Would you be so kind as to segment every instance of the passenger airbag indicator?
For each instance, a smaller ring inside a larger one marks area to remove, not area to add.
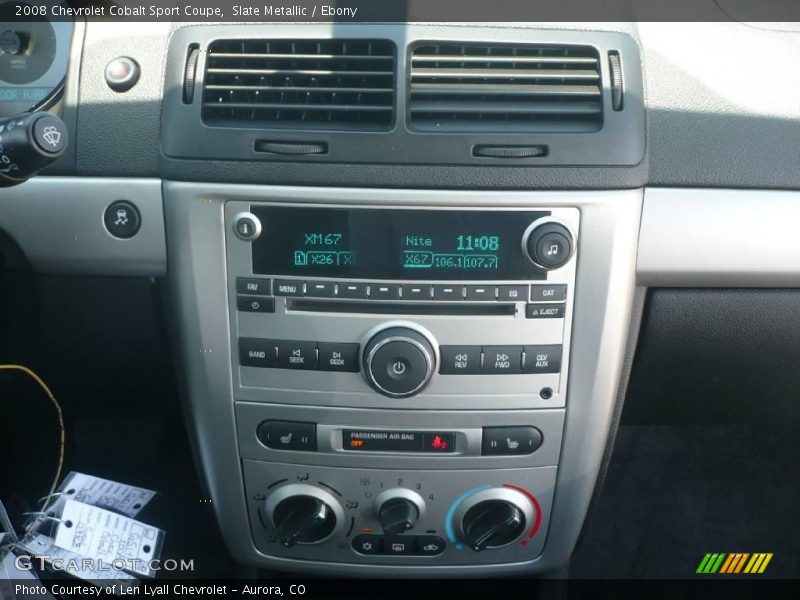
[[[446,453],[455,451],[455,434],[451,432],[426,432],[402,430],[361,430],[347,429],[342,431],[342,444],[344,450],[359,451],[408,452],[433,452]]]

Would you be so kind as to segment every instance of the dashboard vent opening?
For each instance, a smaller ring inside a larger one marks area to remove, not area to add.
[[[427,43],[414,47],[411,57],[409,104],[409,123],[412,129],[429,132],[546,133],[587,133],[599,131],[603,125],[602,83],[599,52],[592,46]]]
[[[352,130],[387,130],[394,124],[396,54],[394,44],[387,40],[286,40],[217,40],[208,45],[204,83],[202,115],[205,123],[221,126],[241,126],[246,123],[268,128]]]

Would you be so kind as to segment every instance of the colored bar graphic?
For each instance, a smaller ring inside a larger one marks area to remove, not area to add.
[[[697,568],[696,573],[701,574],[763,574],[767,566],[773,557],[773,553],[706,553],[701,562]]]

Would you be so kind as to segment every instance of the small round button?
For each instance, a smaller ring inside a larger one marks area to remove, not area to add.
[[[107,64],[105,71],[105,79],[109,87],[116,92],[124,92],[130,90],[138,81],[140,74],[140,69],[138,63],[129,57],[118,57]]]
[[[56,155],[62,152],[67,146],[67,131],[64,122],[60,119],[51,115],[46,115],[35,121],[33,128],[33,137],[36,144],[42,151],[49,155]]]
[[[556,269],[566,264],[572,256],[574,248],[572,235],[567,227],[559,223],[551,221],[547,221],[543,223],[535,222],[530,226],[523,239],[523,250],[533,264],[547,270]]]
[[[239,238],[246,241],[251,241],[256,239],[260,236],[262,228],[260,220],[254,214],[245,212],[237,214],[234,219],[234,231]]]
[[[426,337],[416,331],[402,327],[387,328],[373,336],[365,347],[363,364],[367,381],[374,389],[387,396],[400,398],[416,394],[430,381],[434,368],[434,349]]]
[[[126,239],[133,237],[139,231],[141,224],[141,219],[140,214],[135,205],[127,201],[116,201],[107,207],[104,214],[104,222],[106,227],[110,234],[117,238]]]

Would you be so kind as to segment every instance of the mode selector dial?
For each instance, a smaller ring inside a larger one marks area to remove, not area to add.
[[[511,487],[496,487],[483,490],[469,497],[459,505],[455,518],[458,537],[476,552],[504,547],[518,540],[536,521],[536,509],[529,498],[521,492]]]
[[[374,334],[366,343],[362,362],[367,382],[378,392],[389,397],[400,398],[411,396],[421,391],[430,381],[435,370],[436,356],[433,344],[421,333],[411,328],[398,326],[386,328]]]
[[[292,484],[279,488],[267,498],[265,508],[277,535],[278,541],[287,548],[299,544],[315,544],[328,538],[343,527],[344,513],[340,503],[328,492],[316,486],[304,484]]]
[[[523,236],[523,252],[532,263],[545,270],[552,270],[564,266],[570,259],[574,253],[575,243],[571,231],[564,225],[558,222],[546,219],[542,219],[532,223]]]
[[[394,488],[381,493],[376,499],[375,503],[376,511],[384,533],[388,535],[401,534],[413,528],[425,511],[425,502],[419,494],[411,490],[403,488]]]

